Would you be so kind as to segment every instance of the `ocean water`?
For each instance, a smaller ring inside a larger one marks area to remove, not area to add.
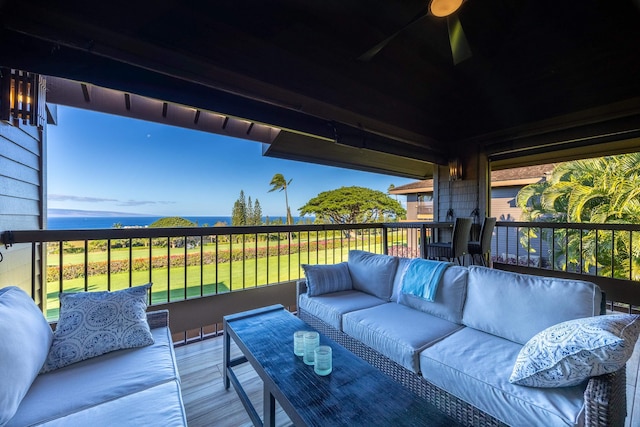
[[[89,216],[85,217],[77,216],[53,216],[48,218],[48,229],[53,230],[101,229],[113,228],[114,224],[118,223],[125,227],[146,227],[161,218],[160,216],[107,216],[103,217],[95,216]],[[219,222],[226,222],[227,225],[231,225],[231,216],[184,216],[183,218],[196,223],[200,226],[213,226]],[[270,222],[280,217],[269,217]],[[294,217],[294,224],[298,221],[300,217]],[[283,223],[286,217],[281,217]]]

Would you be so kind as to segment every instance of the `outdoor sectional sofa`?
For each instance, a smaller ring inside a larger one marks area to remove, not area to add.
[[[0,426],[114,426],[187,426],[180,388],[180,381],[168,321],[168,310],[145,313],[146,287],[129,288],[124,291],[81,293],[77,295],[83,302],[69,298],[68,316],[60,321],[55,336],[39,309],[28,295],[17,287],[0,288]],[[74,342],[65,338],[82,335],[84,347],[74,351]],[[80,316],[78,309],[89,305],[95,309],[92,313],[88,310]],[[141,303],[134,307],[129,294],[133,294]],[[124,333],[118,339],[116,329]],[[110,344],[117,344],[121,349],[117,349]]]
[[[433,261],[425,275],[436,280],[419,294],[411,281],[420,281],[420,270],[411,264],[429,264],[429,261],[378,255],[360,251],[350,251],[348,262],[331,265],[304,265],[306,280],[298,281],[298,314],[302,320],[343,345],[412,390],[417,394],[467,425],[561,426],[623,426],[626,415],[625,363],[631,355],[640,329],[638,315],[605,315],[601,290],[593,283],[527,275],[474,266],[468,267],[441,265]],[[567,342],[546,343],[550,333],[551,340],[559,337]],[[586,349],[581,347],[573,339],[587,341]],[[549,365],[544,365],[559,354],[560,359]],[[539,350],[543,353],[536,366],[536,354]]]

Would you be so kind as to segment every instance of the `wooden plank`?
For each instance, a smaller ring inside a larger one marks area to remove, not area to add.
[[[30,215],[38,217],[40,213],[40,206],[38,200],[26,199],[19,198],[0,195],[0,215],[26,216]],[[16,228],[10,224],[9,225],[8,230],[16,230]]]
[[[253,425],[239,400],[234,390],[225,390],[222,381],[222,338],[215,338],[179,347],[175,349],[182,387],[182,395],[187,415],[187,420],[190,427],[207,427],[213,425],[223,427],[247,427]],[[235,369],[239,380],[255,407],[262,407],[262,382],[250,365],[246,364]],[[290,426],[291,422],[278,404],[276,412],[276,426]],[[237,357],[241,354],[235,345],[232,345],[232,356]]]
[[[22,215],[8,214],[0,214],[0,231],[13,230],[31,230],[39,228],[39,217],[35,214]]]
[[[38,155],[40,154],[40,148],[38,140],[38,133],[33,131],[34,129],[38,130],[33,126],[28,126],[16,127],[6,122],[0,121],[0,137],[12,142],[25,149],[26,150]]]
[[[4,137],[0,136],[0,156],[5,157],[19,163],[34,169],[39,169],[39,155],[25,148],[19,144]]]
[[[40,179],[38,169],[31,168],[8,158],[0,156],[0,174],[17,180],[22,181],[36,185],[40,185]]]
[[[0,174],[0,195],[23,198],[26,199],[39,200],[39,186],[32,183],[16,180],[7,176]]]

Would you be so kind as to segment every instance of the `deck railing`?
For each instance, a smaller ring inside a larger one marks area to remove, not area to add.
[[[277,284],[290,284],[303,277],[302,264],[329,264],[346,261],[350,249],[360,249],[376,253],[390,253],[403,256],[420,255],[412,244],[421,234],[424,240],[430,234],[417,225],[398,228],[393,224],[320,225],[169,228],[132,228],[85,230],[42,230],[5,232],[2,236],[3,243],[30,245],[33,297],[42,301],[43,309],[49,319],[53,321],[58,317],[59,306],[58,293],[63,292],[98,290],[116,290],[149,282],[153,282],[149,304],[159,306],[169,306],[176,302],[229,293]],[[292,287],[273,288],[272,292],[281,293]],[[40,298],[36,298],[36,291],[42,294]]]
[[[357,249],[400,256],[423,257],[424,242],[429,242],[443,225],[436,226],[432,223],[402,223],[380,224],[267,226],[253,227],[140,228],[88,230],[44,230],[4,232],[2,243],[31,244],[33,293],[41,289],[44,312],[51,321],[58,317],[58,293],[85,290],[113,290],[153,282],[149,303],[159,308],[171,308],[174,328],[185,332],[184,340],[218,332],[218,324],[224,314],[257,305],[278,302],[295,309],[295,281],[303,276],[302,264],[329,264],[346,261],[349,249]],[[638,311],[640,299],[640,225],[609,225],[497,222],[491,248],[493,265],[497,268],[535,274],[584,279],[596,282],[606,293],[611,308]],[[195,333],[188,332],[194,327],[199,330]]]
[[[638,312],[640,304],[640,225],[630,224],[545,223],[537,222],[511,222],[501,221],[496,224],[491,249],[493,265],[497,268],[534,274],[587,280],[597,283],[606,293],[610,309]]]

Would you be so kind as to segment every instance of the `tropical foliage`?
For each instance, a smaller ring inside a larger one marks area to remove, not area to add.
[[[516,199],[518,206],[523,208],[523,221],[613,224],[640,224],[640,153],[627,154],[567,162],[557,166],[545,182],[528,185],[519,192]],[[563,266],[589,271],[597,267],[600,274],[628,278],[631,269],[637,277],[636,271],[640,272],[640,246],[631,244],[632,240],[630,232],[607,232],[588,230],[569,232],[558,228],[553,234],[556,266]],[[521,237],[524,244],[529,238],[539,237],[531,231]],[[552,238],[543,234],[542,238]]]

